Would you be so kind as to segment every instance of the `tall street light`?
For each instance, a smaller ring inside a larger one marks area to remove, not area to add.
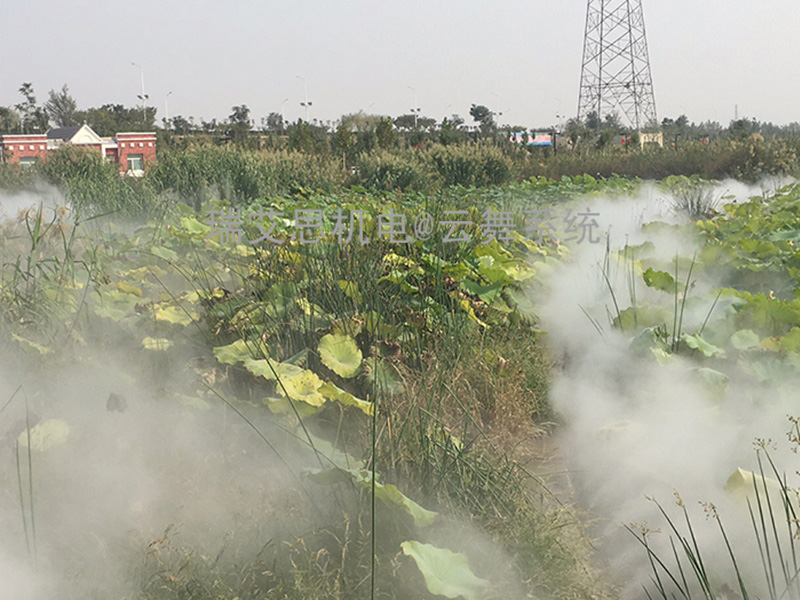
[[[417,130],[418,124],[418,117],[420,109],[417,104],[417,93],[415,88],[411,86],[406,86],[414,92],[414,106],[411,110],[414,116],[414,129]]]
[[[165,115],[164,119],[165,123],[165,126],[169,127],[169,119],[168,100],[169,96],[174,92],[170,91],[165,97],[164,104],[165,102]]]
[[[284,123],[285,125],[285,113],[284,108],[286,103],[289,99],[290,98],[286,98],[282,101],[281,106],[281,111],[282,127]]]
[[[144,73],[143,66],[136,63],[132,62],[132,66],[138,67],[140,70],[141,82],[141,94],[136,96],[141,100],[142,106],[143,122],[145,126],[147,121],[146,116],[145,102],[149,97],[145,92],[145,86]]]
[[[299,104],[305,108],[305,120],[308,124],[308,109],[313,103],[308,101],[307,84],[305,77],[295,76],[299,79],[303,81],[304,87],[304,97],[305,101]]]

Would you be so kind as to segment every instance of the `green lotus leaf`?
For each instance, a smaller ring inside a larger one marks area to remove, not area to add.
[[[188,325],[194,321],[198,316],[194,314],[175,306],[168,306],[157,309],[155,313],[156,320],[183,325]]]
[[[714,388],[723,389],[729,384],[729,377],[723,373],[714,369],[705,367],[695,368],[694,370],[700,377],[703,382]]]
[[[53,352],[51,348],[44,346],[15,334],[12,334],[11,337],[21,345],[25,350],[39,352],[37,353],[44,355]]]
[[[274,318],[284,318],[296,304],[299,296],[297,285],[291,282],[284,281],[273,285],[264,295],[264,301],[266,305],[266,310],[269,315]]]
[[[416,526],[428,526],[436,520],[438,513],[426,509],[400,492],[396,486],[389,484],[383,484],[375,480],[375,496],[382,501],[398,506],[412,518]],[[364,469],[340,469],[311,470],[306,473],[311,480],[322,485],[331,485],[345,481],[349,478],[360,487],[372,489],[372,473]]]
[[[480,600],[485,598],[485,592],[490,582],[476,576],[469,567],[469,561],[463,553],[455,553],[449,550],[413,540],[402,542],[401,546],[405,555],[413,559],[424,578],[427,589],[433,594],[440,595],[450,599],[463,598],[467,600]]]
[[[131,294],[140,298],[142,297],[143,293],[140,287],[134,286],[123,281],[119,281],[117,284],[117,290],[124,293]]]
[[[396,486],[389,484],[382,484],[376,481],[375,492],[377,499],[394,504],[402,508],[410,515],[417,526],[426,526],[431,524],[436,520],[438,513],[426,509],[400,492]],[[356,482],[363,487],[371,487],[372,481],[372,472],[365,470],[350,470],[351,474]]]
[[[739,350],[747,350],[753,348],[759,348],[761,339],[756,333],[749,329],[742,329],[744,330],[739,330],[732,334],[730,340],[733,347]]]
[[[165,338],[161,338],[145,337],[142,341],[142,346],[146,349],[156,351],[165,351],[173,345],[172,341]]]
[[[170,249],[163,247],[159,246],[155,246],[151,248],[152,254],[164,260],[169,261],[177,261],[179,258],[178,254],[174,251]]]
[[[301,402],[295,402],[285,397],[276,398],[274,397],[269,397],[264,399],[264,401],[270,411],[276,414],[295,416],[296,414],[303,418],[309,417],[319,412],[322,408]]]
[[[280,384],[277,391],[283,396],[287,396],[293,400],[303,402],[312,406],[318,407],[323,405],[327,399],[318,391],[323,383],[316,374],[308,370],[302,370],[300,372],[288,377],[281,377]]]
[[[211,409],[211,405],[205,400],[197,396],[190,396],[182,394],[176,394],[176,398],[180,404],[193,409],[203,411],[207,411]]]
[[[37,451],[44,451],[50,448],[64,443],[68,436],[70,431],[69,425],[64,420],[55,418],[44,421],[36,425],[28,430],[22,431],[18,437],[18,441],[20,448],[28,446],[28,434],[30,434],[30,445],[32,450]]]
[[[247,359],[251,359],[259,354],[267,355],[263,342],[248,341],[240,339],[228,345],[217,347],[213,351],[215,357],[220,363],[234,365]]]
[[[346,335],[334,334],[326,334],[320,341],[318,349],[323,364],[340,376],[344,378],[349,378],[355,376],[360,370],[362,359],[362,354],[355,341],[352,337]]]
[[[765,503],[768,496],[772,498],[779,498],[783,501],[789,501],[793,506],[794,512],[800,511],[800,497],[797,490],[792,488],[784,488],[780,481],[769,477],[763,477],[756,473],[738,467],[729,477],[724,488],[727,493],[743,502],[749,501],[753,503],[757,502],[756,497],[756,489],[761,502]]]
[[[135,315],[135,307],[138,299],[135,295],[119,291],[118,289],[104,289],[99,292],[100,303],[94,307],[95,313],[99,316],[117,321],[119,321]]]
[[[383,391],[392,394],[401,392],[404,388],[404,381],[402,376],[399,371],[391,362],[385,361],[370,360],[367,366],[366,377],[368,382]]]
[[[794,326],[787,334],[783,336],[780,342],[780,350],[787,351],[796,352],[800,351],[800,328]]]
[[[339,280],[338,284],[346,296],[352,300],[357,304],[361,302],[361,297],[360,293],[356,284],[352,282],[344,280]]]
[[[310,453],[322,456],[322,464],[326,466],[334,466],[338,468],[330,471],[336,471],[338,475],[331,475],[332,479],[329,483],[336,483],[333,479],[339,478],[339,482],[345,481],[350,477],[345,471],[349,469],[362,469],[366,468],[364,461],[358,459],[326,440],[316,436],[306,429],[298,427],[295,434],[303,445]],[[313,444],[313,451],[310,445]],[[326,476],[322,476],[323,481]]]
[[[704,356],[709,357],[717,355],[723,355],[725,354],[724,350],[707,342],[703,338],[698,335],[683,334],[680,339],[690,348],[699,350]]]
[[[657,271],[652,268],[648,268],[643,274],[643,278],[646,285],[665,292],[673,294],[676,293],[677,285],[673,276],[666,272],[662,271]]]
[[[182,227],[187,230],[191,234],[200,237],[207,237],[211,232],[211,227],[202,223],[193,217],[182,217],[180,220]]]
[[[374,411],[374,404],[360,399],[345,391],[330,382],[326,382],[319,388],[319,392],[329,400],[337,402],[346,406],[351,406],[357,408],[368,415],[372,415]]]
[[[302,368],[292,364],[273,361],[269,359],[257,359],[248,358],[244,360],[244,365],[246,369],[255,375],[263,377],[268,380],[275,380],[278,378],[294,377],[304,372]]]

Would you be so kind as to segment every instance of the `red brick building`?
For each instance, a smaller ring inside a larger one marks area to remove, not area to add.
[[[100,153],[107,161],[117,165],[122,174],[141,175],[148,166],[156,160],[156,134],[152,132],[134,132],[118,133],[112,137],[100,137],[87,124],[79,126],[52,129],[45,134],[8,134],[0,136],[0,159],[11,164],[19,163],[23,166],[31,166],[39,160],[46,160],[47,153],[66,144],[92,149]]]

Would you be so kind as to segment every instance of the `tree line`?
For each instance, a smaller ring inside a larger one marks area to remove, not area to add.
[[[179,115],[156,122],[157,110],[152,106],[130,107],[112,103],[81,110],[66,84],[59,90],[50,90],[46,102],[39,104],[31,82],[24,82],[19,89],[21,100],[13,106],[0,107],[0,133],[44,133],[51,127],[68,127],[86,123],[101,136],[110,136],[121,131],[159,131],[165,144],[190,144],[202,140],[217,144],[228,143],[250,148],[281,147],[312,153],[333,152],[348,157],[377,148],[389,149],[396,146],[415,147],[433,143],[446,145],[481,140],[506,144],[510,133],[533,130],[525,126],[500,125],[495,118],[500,114],[481,104],[472,104],[469,109],[470,124],[456,113],[439,121],[419,114],[405,114],[395,117],[358,112],[343,115],[335,121],[286,121],[281,113],[272,112],[257,122],[246,104],[233,106],[227,119],[197,120]],[[695,140],[710,142],[719,139],[743,140],[755,134],[765,137],[800,136],[800,122],[782,126],[753,119],[735,119],[726,127],[715,121],[692,123],[685,114],[675,118],[665,118],[645,129],[663,132],[667,146],[679,147],[683,143]],[[558,131],[566,142],[562,147],[603,149],[613,145],[617,136],[631,133],[616,114],[600,115],[591,112],[584,120],[572,118],[561,128],[551,125],[534,129]]]

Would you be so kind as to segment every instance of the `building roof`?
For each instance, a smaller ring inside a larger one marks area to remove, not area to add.
[[[55,128],[48,131],[47,136],[48,139],[59,139],[67,141],[71,139],[81,128],[81,124],[76,126]]]

